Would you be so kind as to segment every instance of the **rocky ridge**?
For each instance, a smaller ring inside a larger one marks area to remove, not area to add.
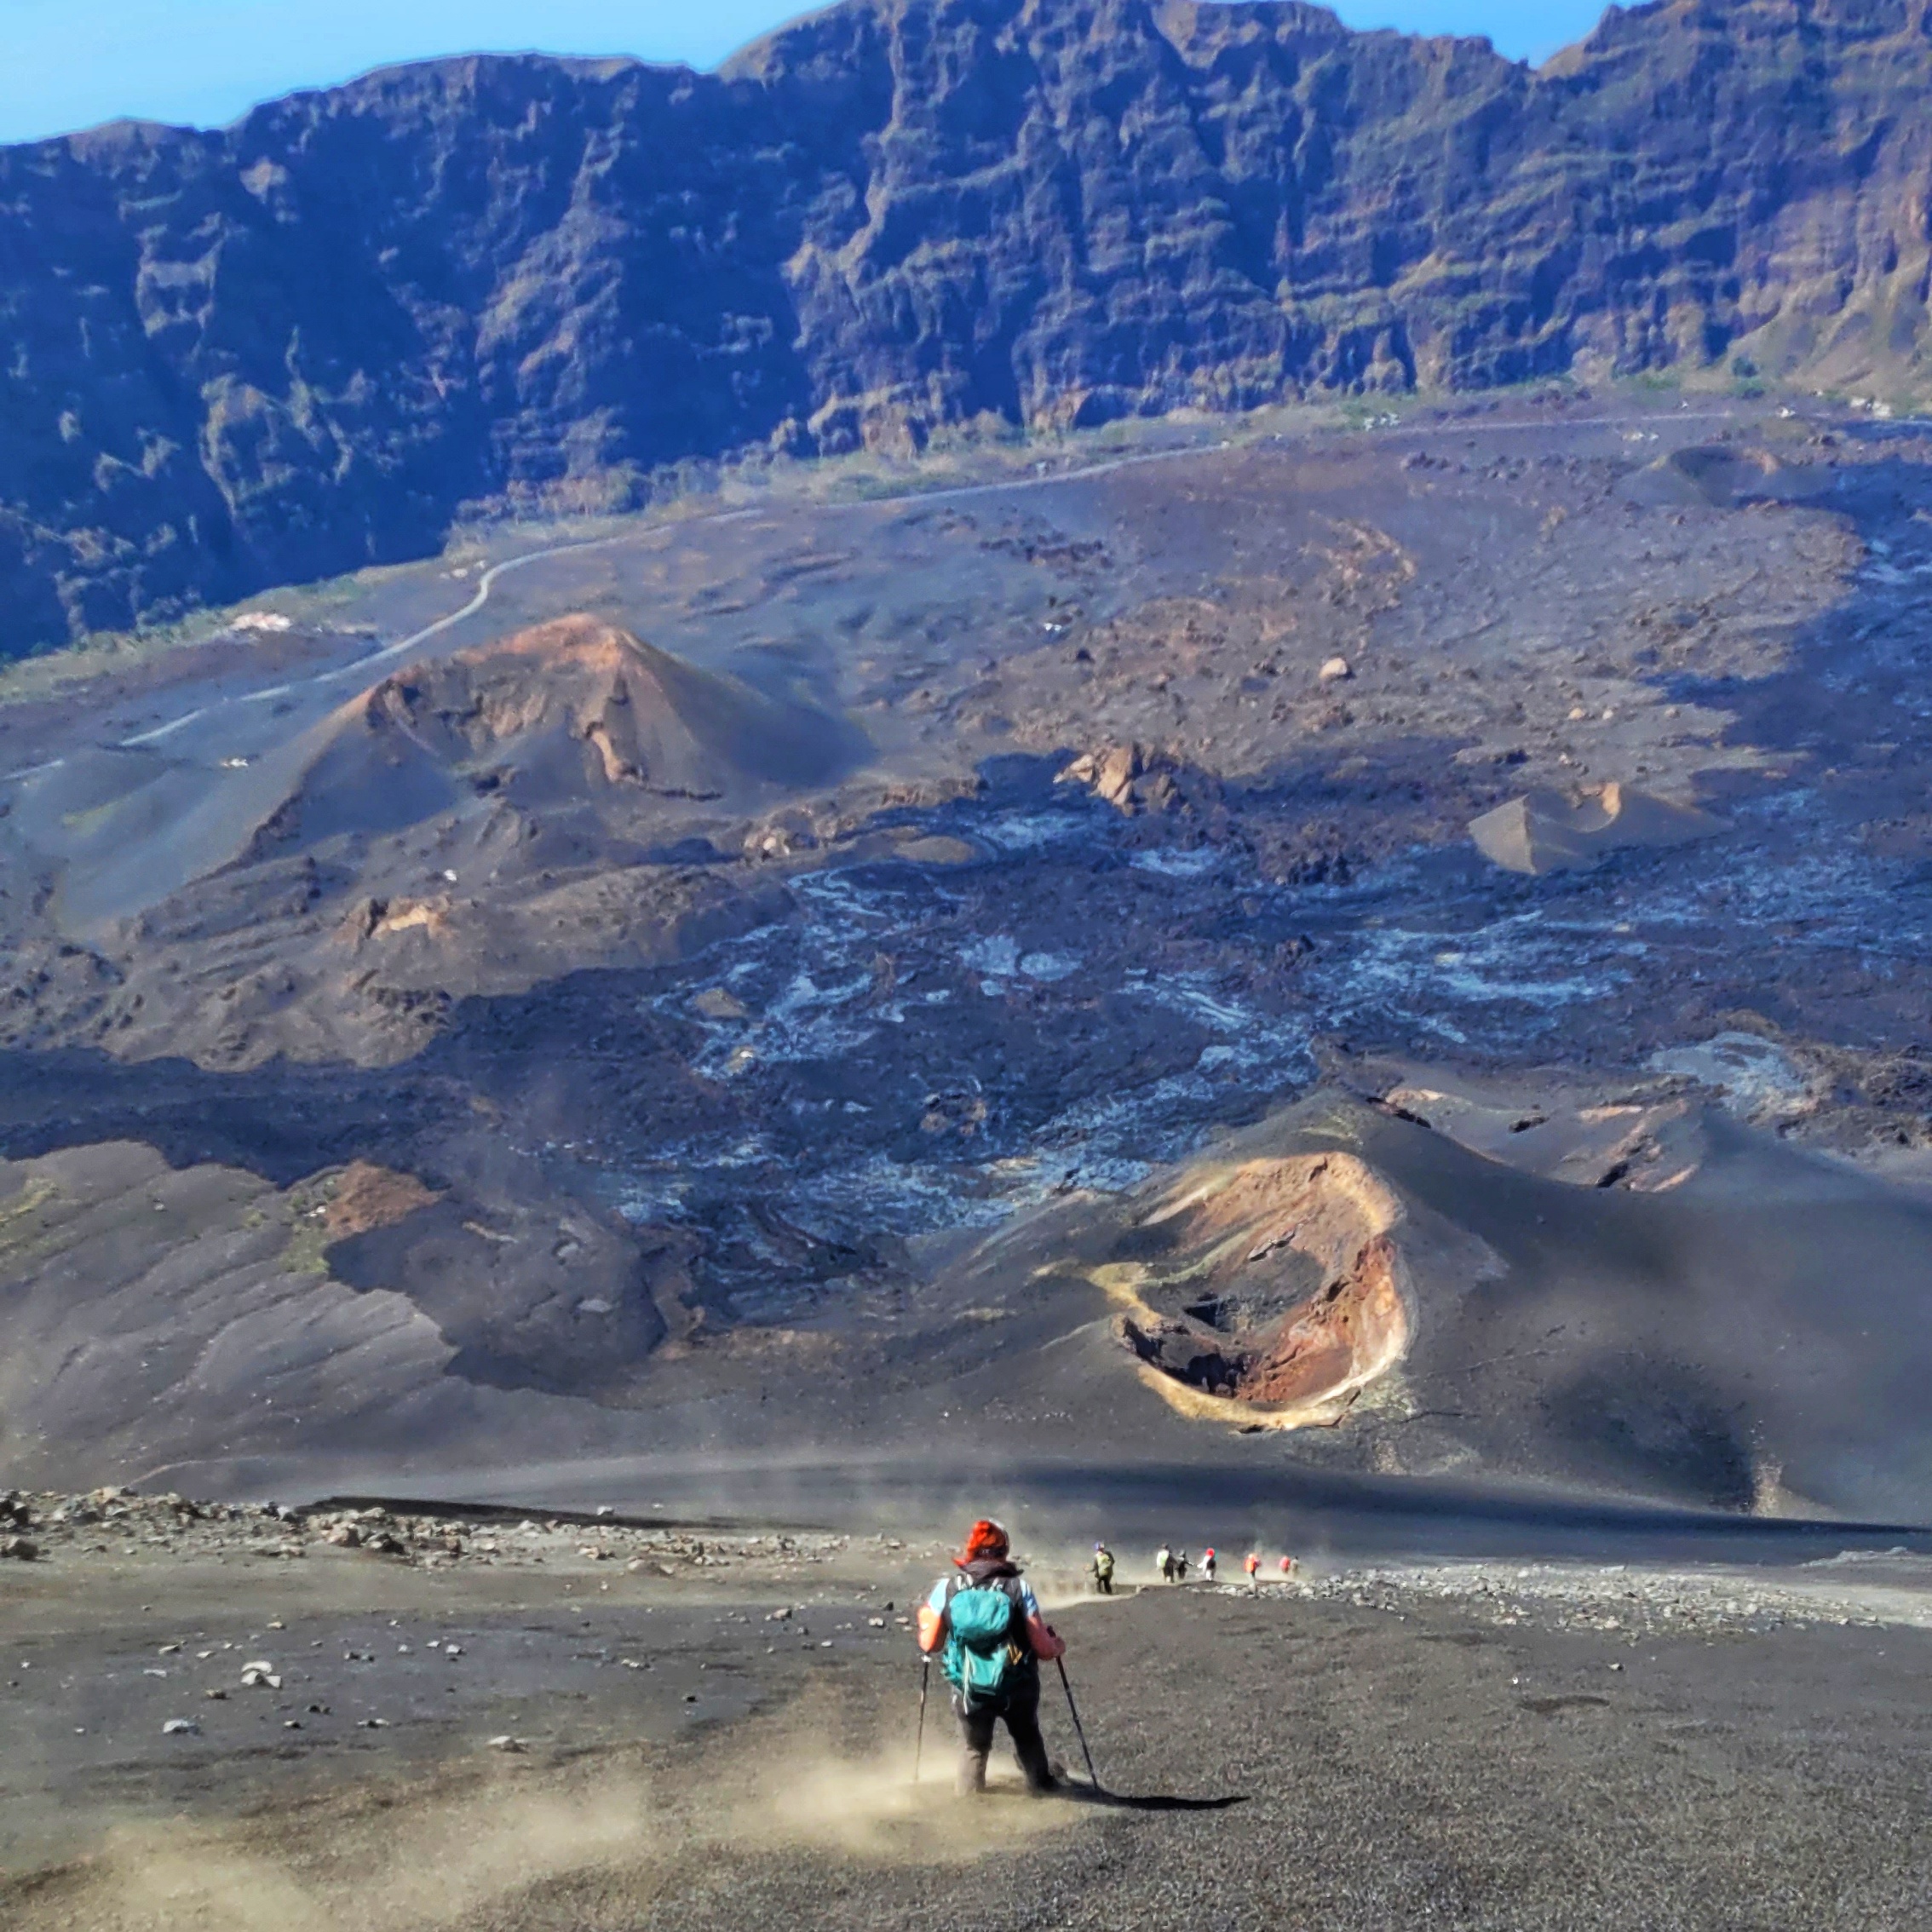
[[[701,1529],[685,1523],[647,1527],[609,1513],[516,1519],[504,1512],[416,1511],[404,1504],[229,1504],[112,1486],[82,1495],[0,1491],[0,1558],[60,1562],[145,1553],[181,1563],[246,1555],[288,1562],[313,1550],[349,1551],[418,1569],[558,1567],[575,1574],[601,1567],[648,1580],[695,1580],[702,1571],[739,1572],[733,1580],[779,1584],[812,1568],[871,1565],[890,1577],[923,1554],[943,1563],[943,1550],[883,1535],[868,1538],[819,1532]],[[1429,1604],[1458,1605],[1498,1629],[1532,1625],[1601,1631],[1629,1644],[1670,1634],[1752,1636],[1814,1626],[1924,1625],[1923,1558],[1863,1550],[1766,1573],[1612,1563],[1470,1561],[1367,1565],[1320,1558],[1279,1576],[1271,1560],[1255,1586],[1240,1580],[1185,1585],[1194,1594],[1353,1606],[1403,1618]],[[1088,1591],[1048,1562],[1055,1598]],[[808,1605],[786,1603],[765,1619],[786,1624],[808,1614]],[[888,1601],[870,1627],[908,1624]]]
[[[679,1523],[651,1527],[618,1520],[607,1509],[585,1516],[520,1518],[501,1514],[412,1510],[405,1506],[345,1503],[298,1508],[272,1502],[244,1504],[191,1499],[174,1492],[150,1495],[124,1486],[109,1486],[83,1494],[0,1490],[0,1559],[32,1562],[152,1552],[177,1559],[247,1557],[293,1561],[319,1549],[350,1551],[428,1569],[468,1567],[525,1568],[549,1561],[573,1568],[612,1562],[629,1573],[674,1578],[756,1561],[782,1578],[797,1567],[824,1564],[850,1547],[848,1536],[806,1532],[762,1534],[704,1532]]]
[[[1310,1602],[1344,1603],[1403,1619],[1430,1603],[1458,1605],[1482,1623],[1502,1629],[1531,1625],[1601,1632],[1630,1645],[1670,1635],[1755,1636],[1822,1625],[1874,1628],[1919,1622],[1923,1612],[1900,1590],[1878,1597],[1832,1569],[1843,1559],[1827,1559],[1804,1567],[1813,1575],[1789,1570],[1772,1575],[1577,1563],[1460,1563],[1353,1567],[1262,1584],[1268,1596]],[[1219,1595],[1249,1595],[1246,1584],[1229,1583],[1214,1586]]]
[[[0,652],[11,653],[435,548],[466,505],[558,511],[632,506],[733,452],[916,447],[947,424],[1063,427],[1181,409],[1234,410],[1316,393],[1478,388],[1550,376],[1717,371],[1916,394],[1926,372],[1928,17],[1924,0],[1752,0],[1717,9],[1685,0],[1608,14],[1590,38],[1534,72],[1478,41],[1352,33],[1320,8],[1129,0],[848,0],[757,43],[714,76],[627,62],[495,57],[426,63],[267,105],[216,133],[126,124],[0,152],[0,314],[13,348],[0,391]]]

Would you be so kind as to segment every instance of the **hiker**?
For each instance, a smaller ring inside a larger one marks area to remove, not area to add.
[[[1164,1582],[1172,1583],[1175,1578],[1174,1556],[1170,1549],[1164,1543],[1157,1553],[1156,1562],[1158,1574]]]
[[[1213,1548],[1210,1547],[1205,1551],[1202,1564],[1203,1575],[1205,1582],[1211,1585],[1216,1579],[1216,1555]]]
[[[961,1796],[983,1792],[996,1721],[1004,1721],[1030,1793],[1042,1796],[1058,1788],[1038,1724],[1039,1661],[1060,1659],[1065,1645],[1044,1620],[1035,1595],[1009,1557],[1009,1535],[997,1522],[984,1519],[974,1524],[952,1575],[940,1578],[917,1613],[917,1642],[924,1655],[940,1654],[964,1745],[957,1785]]]
[[[1178,1584],[1185,1584],[1189,1567],[1189,1560],[1185,1550],[1176,1552],[1174,1561],[1174,1580]]]
[[[1104,1596],[1112,1596],[1115,1562],[1113,1555],[1103,1541],[1095,1544],[1091,1567],[1098,1593]]]
[[[1284,1578],[1291,1578],[1294,1569],[1294,1560],[1290,1555],[1285,1555],[1280,1558],[1279,1566],[1280,1573]]]
[[[1244,1567],[1249,1580],[1251,1594],[1258,1595],[1261,1560],[1257,1552],[1251,1550],[1245,1559]]]

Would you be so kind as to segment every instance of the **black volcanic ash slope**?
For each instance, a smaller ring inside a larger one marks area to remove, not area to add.
[[[1608,16],[1590,39],[1534,74],[1479,42],[1349,33],[1326,11],[1295,4],[1152,5],[1146,0],[850,0],[751,48],[721,73],[531,58],[448,60],[266,106],[223,133],[124,124],[0,153],[0,653],[434,547],[457,507],[473,499],[623,503],[664,465],[755,445],[831,451],[981,415],[1037,424],[1424,382],[1467,388],[1556,372],[1711,365],[1745,347],[1756,366],[1912,390],[1925,371],[1932,49],[1926,0],[1682,0]]]

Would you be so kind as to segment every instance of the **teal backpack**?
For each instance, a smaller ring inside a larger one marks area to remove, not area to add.
[[[1003,1703],[1009,1676],[1023,1654],[1014,1631],[1020,1617],[1016,1599],[999,1581],[978,1586],[957,1578],[945,1607],[947,1638],[941,1660],[943,1674],[959,1694],[961,1705],[969,1713],[998,1707]]]

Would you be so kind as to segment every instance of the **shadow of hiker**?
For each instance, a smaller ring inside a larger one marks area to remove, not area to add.
[[[1134,1795],[1114,1792],[1095,1785],[1067,1780],[1052,1794],[1061,1800],[1106,1808],[1150,1812],[1211,1812],[1228,1809],[1249,1801],[1246,1793],[1197,1798],[1163,1794]]]

